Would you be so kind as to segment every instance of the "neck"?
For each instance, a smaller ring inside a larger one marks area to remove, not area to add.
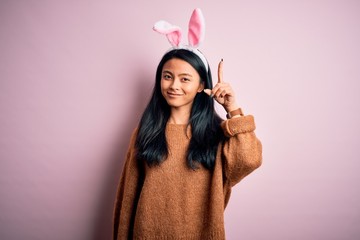
[[[179,108],[181,109],[173,108],[172,107],[171,112],[168,122],[174,124],[188,124],[190,117],[190,111],[189,109]]]

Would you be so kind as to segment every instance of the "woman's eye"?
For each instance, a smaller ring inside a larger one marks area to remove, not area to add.
[[[182,80],[186,82],[191,80],[188,78],[183,78]]]
[[[164,75],[163,78],[166,79],[171,79],[171,76],[169,75]]]

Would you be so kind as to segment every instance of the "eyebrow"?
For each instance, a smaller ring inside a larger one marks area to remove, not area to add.
[[[188,76],[192,77],[192,75],[188,73],[182,73],[178,75],[181,76]],[[173,73],[171,71],[165,70],[162,72],[163,74],[166,73],[173,75]]]

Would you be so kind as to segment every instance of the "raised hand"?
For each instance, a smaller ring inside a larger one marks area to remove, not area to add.
[[[218,69],[218,81],[214,88],[212,90],[210,89],[204,89],[204,92],[210,96],[210,97],[214,97],[215,100],[224,107],[227,112],[233,111],[234,110],[238,108],[238,106],[236,102],[235,94],[230,84],[223,81],[223,59],[219,62]]]

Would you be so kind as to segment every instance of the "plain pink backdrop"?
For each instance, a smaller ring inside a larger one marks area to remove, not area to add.
[[[289,1],[285,0],[263,1],[196,1],[192,0],[174,1],[108,1],[3,1],[0,6],[0,239],[74,240],[109,239],[111,235],[112,208],[116,189],[131,131],[136,125],[150,94],[153,85],[156,66],[169,45],[166,39],[150,29],[155,21],[165,19],[186,29],[191,12],[197,6],[203,10],[207,24],[205,41],[201,48],[209,60],[215,77],[217,62],[224,57],[224,80],[232,83],[245,114],[254,114],[257,125],[256,133],[263,143],[263,165],[234,188],[231,200],[225,212],[227,236],[230,240],[293,239],[360,239],[360,189],[359,185],[360,149],[360,83],[360,3],[356,1]],[[224,111],[218,107],[220,115],[224,116]]]

